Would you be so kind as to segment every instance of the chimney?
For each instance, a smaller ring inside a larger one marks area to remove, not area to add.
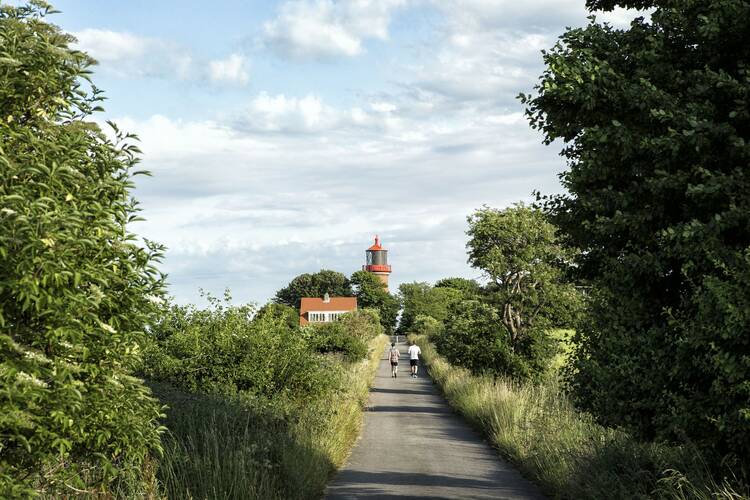
[[[325,303],[330,303],[330,297],[328,293],[327,292],[324,294],[323,301]]]

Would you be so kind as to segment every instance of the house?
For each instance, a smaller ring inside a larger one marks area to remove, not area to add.
[[[331,297],[326,293],[323,298],[315,297],[302,297],[299,314],[300,314],[300,327],[312,323],[319,323],[335,321],[343,314],[357,309],[357,301],[356,297]]]

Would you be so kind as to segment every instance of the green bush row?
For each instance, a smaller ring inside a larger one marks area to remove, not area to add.
[[[142,371],[162,403],[167,405],[165,425],[168,430],[163,439],[164,455],[159,461],[156,472],[160,487],[170,498],[315,498],[320,495],[330,474],[342,461],[356,437],[372,371],[386,339],[376,311],[362,310],[343,315],[340,321],[301,328],[291,321],[293,308],[275,303],[256,312],[252,306],[233,306],[228,294],[223,301],[208,295],[209,307],[169,305],[150,330],[150,341],[144,351]]]

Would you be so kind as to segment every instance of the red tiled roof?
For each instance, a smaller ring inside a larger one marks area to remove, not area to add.
[[[309,311],[348,311],[357,309],[357,301],[356,297],[330,297],[329,303],[324,302],[322,298],[316,297],[303,297],[301,300],[300,311],[300,315],[302,315]]]

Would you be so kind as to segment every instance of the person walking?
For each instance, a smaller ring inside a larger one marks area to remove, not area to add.
[[[395,342],[393,342],[389,351],[389,358],[391,366],[392,372],[392,378],[397,378],[398,363],[401,355],[399,349],[395,347]]]
[[[411,373],[412,371],[411,378],[417,378],[417,375],[419,363],[419,355],[421,354],[421,350],[419,346],[415,344],[415,342],[411,340],[408,352],[410,359]]]

